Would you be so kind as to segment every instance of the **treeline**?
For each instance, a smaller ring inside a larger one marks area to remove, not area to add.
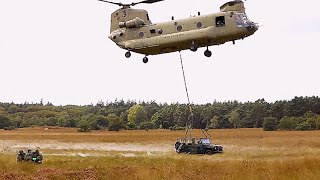
[[[271,103],[266,102],[263,98],[253,102],[247,102],[243,103],[235,101],[221,102],[216,102],[199,105],[192,105],[194,116],[190,116],[189,108],[187,104],[159,104],[155,102],[140,102],[117,100],[113,102],[100,102],[95,105],[77,106],[73,105],[61,106],[55,106],[50,103],[43,104],[43,102],[18,104],[12,103],[0,103],[0,129],[11,129],[28,127],[33,126],[49,126],[72,127],[77,127],[84,131],[104,129],[112,130],[127,129],[153,129],[157,128],[170,129],[184,129],[187,123],[191,123],[193,128],[214,128],[218,129],[225,128],[263,128],[266,130],[307,130],[320,129],[320,98],[315,96],[310,97],[296,97],[289,101],[282,100]]]

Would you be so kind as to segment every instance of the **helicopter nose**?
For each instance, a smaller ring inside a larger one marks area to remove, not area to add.
[[[257,24],[252,22],[251,24],[250,22],[250,25],[246,27],[248,31],[249,32],[253,34],[255,32],[259,29],[258,25]]]

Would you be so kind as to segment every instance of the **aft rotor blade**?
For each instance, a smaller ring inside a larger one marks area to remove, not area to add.
[[[118,3],[104,0],[97,0],[99,1],[106,2],[112,4],[118,5],[119,6],[123,6],[123,4],[122,3]]]

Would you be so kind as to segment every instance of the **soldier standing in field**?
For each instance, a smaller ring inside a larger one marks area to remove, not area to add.
[[[28,149],[24,159],[26,160],[24,161],[28,161],[32,159],[32,150],[30,149]]]

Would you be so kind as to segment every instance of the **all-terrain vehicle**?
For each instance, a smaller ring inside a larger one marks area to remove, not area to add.
[[[211,144],[211,142],[209,138],[178,138],[175,144],[175,148],[177,153],[181,153],[198,154],[206,154],[210,155],[223,152],[223,148],[221,145]]]
[[[29,149],[26,154],[23,150],[19,150],[19,151],[16,156],[16,160],[18,163],[21,162],[26,162],[30,161],[35,163],[38,164],[42,164],[43,160],[43,157],[41,153],[37,150],[34,152],[33,152]]]

